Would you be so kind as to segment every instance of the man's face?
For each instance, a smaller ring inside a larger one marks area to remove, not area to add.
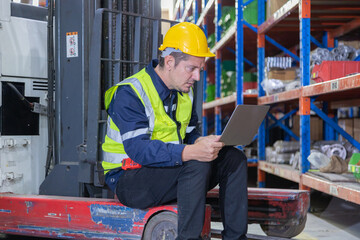
[[[187,60],[181,60],[177,66],[172,68],[170,74],[170,88],[173,89],[177,90],[181,92],[188,93],[195,82],[200,80],[200,75],[204,67],[205,62],[205,58],[201,57],[189,56]]]

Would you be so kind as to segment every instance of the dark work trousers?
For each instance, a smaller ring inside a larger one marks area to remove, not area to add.
[[[247,159],[243,152],[233,147],[224,147],[219,153],[218,158],[211,162],[202,162],[194,160],[186,162],[181,166],[176,167],[156,168],[143,167],[139,169],[129,170],[125,171],[119,179],[116,189],[116,194],[121,203],[130,207],[144,209],[150,207],[162,205],[176,200],[178,207],[178,239],[201,239],[200,236],[204,222],[206,195],[207,191],[219,184],[219,198],[222,217],[224,228],[222,235],[224,240],[241,239],[246,239],[247,227],[248,202],[247,191]]]

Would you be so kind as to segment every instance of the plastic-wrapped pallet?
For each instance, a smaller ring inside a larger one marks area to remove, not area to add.
[[[295,152],[300,150],[300,143],[297,141],[287,141],[279,140],[274,143],[275,151],[278,153],[295,153]]]
[[[270,146],[268,147],[266,147],[265,150],[266,157],[266,161],[269,162],[275,163],[276,161],[276,153],[274,148]]]
[[[319,169],[326,166],[330,163],[330,159],[328,156],[321,152],[316,150],[311,150],[311,154],[307,158],[311,164],[311,169]]]

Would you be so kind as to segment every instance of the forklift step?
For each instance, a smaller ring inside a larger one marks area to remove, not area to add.
[[[289,190],[281,189],[259,188],[248,188],[248,224],[255,223],[260,224],[261,228],[267,235],[276,237],[291,238],[301,233],[305,226],[307,213],[310,206],[310,196],[308,191],[304,190]],[[207,203],[211,205],[212,209],[212,221],[219,222],[221,221],[221,217],[219,207],[219,189],[216,188],[208,192],[207,199]]]

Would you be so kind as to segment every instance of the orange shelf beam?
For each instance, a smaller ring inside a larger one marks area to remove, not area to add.
[[[313,176],[309,174],[303,174],[302,177],[302,184],[309,187],[325,193],[354,203],[360,204],[360,188],[359,184],[355,183],[336,183],[332,182]]]
[[[258,104],[260,105],[271,104],[280,102],[284,102],[297,99],[301,96],[301,89],[294,89],[292,90],[275,94],[258,98]]]
[[[280,177],[287,179],[291,181],[299,183],[300,181],[300,172],[297,170],[291,168],[291,166],[278,164],[275,164],[263,161],[259,161],[258,164],[258,168],[263,171]]]
[[[325,82],[311,85],[303,87],[302,90],[302,96],[307,97],[315,96],[325,94],[334,93],[342,91],[351,90],[358,88],[360,89],[360,74],[350,76]]]
[[[229,96],[223,98],[217,99],[213,101],[209,102],[203,104],[203,109],[211,109],[218,106],[221,106],[233,103],[235,107],[236,101],[236,97],[237,97],[236,93]],[[247,99],[255,99],[256,102],[257,94],[243,94],[244,100],[245,103]]]

